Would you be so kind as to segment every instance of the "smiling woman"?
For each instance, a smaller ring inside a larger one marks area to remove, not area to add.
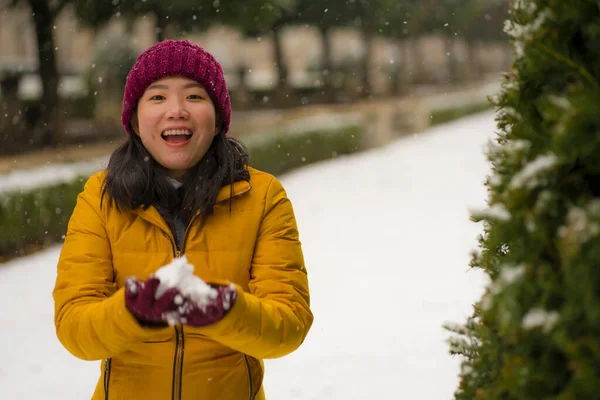
[[[129,74],[124,91],[122,122],[129,139],[112,154],[107,170],[96,173],[88,180],[71,217],[60,258],[54,291],[56,332],[63,346],[77,357],[87,360],[103,360],[103,369],[92,399],[266,399],[263,387],[264,358],[282,357],[300,347],[312,324],[306,268],[292,205],[278,179],[248,166],[248,152],[241,143],[227,136],[231,118],[231,105],[221,66],[208,51],[187,41],[163,41],[142,52]],[[159,290],[165,285],[157,271],[177,259],[186,259],[192,273],[212,288],[208,303],[199,303],[175,287]]]
[[[138,102],[137,110],[133,115],[131,122],[132,129],[141,139],[144,146],[156,161],[165,168],[168,175],[173,178],[179,179],[203,158],[212,143],[214,136],[219,133],[214,104],[204,87],[193,80],[185,77],[166,77],[149,86]]]

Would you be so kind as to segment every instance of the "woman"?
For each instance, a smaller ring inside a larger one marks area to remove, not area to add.
[[[221,66],[208,51],[187,41],[161,41],[140,55],[128,76],[124,91],[122,122],[130,139],[112,154],[107,170],[95,174],[88,180],[73,213],[58,264],[58,274],[54,292],[57,337],[68,351],[83,360],[102,360],[102,372],[92,399],[264,399],[262,359],[281,357],[299,348],[312,324],[307,277],[293,209],[280,182],[272,176],[247,166],[248,154],[242,145],[227,136],[231,117],[230,101]],[[153,273],[183,254],[194,268],[194,274],[212,286],[216,294],[207,307],[196,305],[175,288],[158,293],[159,278]]]

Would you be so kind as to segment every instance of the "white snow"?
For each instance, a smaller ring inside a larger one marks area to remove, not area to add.
[[[507,141],[504,145],[503,147],[509,152],[522,152],[527,151],[529,150],[531,146],[531,142],[524,140],[513,140],[511,141]]]
[[[517,266],[513,266],[505,265],[499,270],[501,270],[499,278],[499,282],[505,285],[509,285],[515,282],[523,276],[525,272],[525,267],[522,265]]]
[[[70,182],[79,176],[88,176],[97,171],[105,167],[108,163],[108,156],[89,161],[66,164],[55,164],[29,169],[14,171],[5,175],[0,175],[0,193],[4,193],[13,191],[24,190]]]
[[[512,217],[510,213],[507,209],[505,205],[499,203],[491,206],[485,209],[479,210],[473,210],[471,213],[479,218],[484,218],[490,220],[509,221]]]
[[[530,0],[516,0],[513,4],[514,9],[517,10],[523,10],[529,14],[533,14],[537,9],[537,5],[534,1]]]
[[[503,265],[500,269],[500,274],[497,280],[490,285],[488,294],[484,297],[482,305],[484,309],[489,309],[492,305],[493,297],[500,294],[506,287],[514,283],[520,279],[525,273],[525,265],[519,265],[517,266],[513,265]]]
[[[596,237],[600,231],[600,226],[598,222],[600,218],[600,200],[592,200],[586,205],[585,209],[580,207],[571,207],[567,215],[567,224],[558,229],[558,234],[561,238],[565,238],[577,243],[582,244]]]
[[[585,210],[579,207],[572,207],[569,211],[567,215],[567,226],[561,227],[558,232],[559,236],[564,237],[570,232],[575,232],[577,233],[585,231],[588,224],[588,218],[587,214]]]
[[[535,159],[527,164],[517,173],[513,177],[509,186],[511,189],[528,188],[533,188],[539,183],[538,176],[555,167],[558,163],[558,158],[555,154],[540,155]]]
[[[555,106],[562,109],[563,111],[567,111],[571,109],[572,105],[570,101],[565,97],[554,95],[549,95],[548,98],[549,102]]]
[[[189,263],[185,255],[178,258],[174,258],[172,262],[158,269],[154,275],[159,279],[160,283],[155,294],[155,299],[159,299],[168,289],[174,288],[178,289],[181,294],[174,297],[175,304],[179,306],[179,310],[165,313],[164,312],[163,316],[171,326],[181,323],[186,323],[186,318],[180,315],[188,311],[195,305],[201,309],[205,309],[218,295],[217,291],[197,276],[194,275],[194,266]],[[230,305],[229,298],[222,303],[225,309],[229,309]],[[192,303],[184,302],[184,298],[190,300]]]
[[[281,178],[295,208],[309,276],[314,324],[304,344],[293,354],[277,360],[266,360],[265,389],[269,400],[402,399],[435,400],[450,399],[457,386],[460,359],[451,357],[446,340],[452,335],[441,327],[445,322],[464,323],[488,282],[482,271],[469,269],[470,252],[475,248],[483,226],[469,221],[469,208],[485,206],[486,192],[483,182],[490,169],[484,155],[484,147],[495,131],[494,113],[489,112],[431,129],[426,133],[399,140],[386,147],[305,167]],[[51,297],[60,247],[56,246],[38,254],[0,265],[0,353],[4,357],[0,367],[1,398],[13,400],[36,398],[70,400],[90,398],[100,373],[99,363],[81,361],[70,355],[56,339],[53,322],[53,302]]]
[[[178,288],[182,295],[188,298],[201,308],[205,308],[209,302],[217,297],[217,291],[198,277],[194,275],[194,266],[188,263],[187,257],[185,255],[181,257],[173,259],[171,263],[160,268],[154,275],[160,280],[160,284],[155,294],[156,299],[160,298],[168,288]]]
[[[528,330],[538,328],[542,328],[544,332],[549,332],[555,325],[559,319],[559,313],[555,311],[547,311],[543,309],[538,308],[534,308],[527,313],[523,318],[522,324],[523,328]]]
[[[548,8],[539,12],[534,20],[528,24],[521,24],[513,20],[509,20],[505,21],[504,32],[512,38],[512,43],[516,53],[517,58],[523,57],[525,44],[527,41],[531,40],[535,33],[540,29],[547,19],[552,18],[552,13]],[[533,7],[526,8],[526,12],[531,15],[536,11],[536,6],[532,3]]]
[[[512,107],[507,106],[503,106],[498,112],[498,117],[503,118],[510,117],[513,119],[519,120],[520,119],[520,115],[516,109]]]

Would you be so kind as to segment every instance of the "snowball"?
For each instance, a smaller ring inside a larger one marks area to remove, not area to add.
[[[180,291],[182,295],[189,299],[201,308],[205,308],[209,302],[217,297],[217,291],[198,277],[193,274],[194,268],[188,261],[186,256],[174,259],[171,263],[160,268],[154,275],[161,281],[154,298],[158,299],[168,288],[176,288]],[[176,304],[183,302],[183,299],[175,299]]]
[[[126,282],[127,288],[129,292],[133,294],[137,293],[137,289],[138,289],[136,284],[133,280],[129,280],[129,278]]]

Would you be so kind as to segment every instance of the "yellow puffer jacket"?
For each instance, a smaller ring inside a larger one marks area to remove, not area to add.
[[[145,280],[160,267],[169,263],[178,253],[172,233],[155,208],[121,213],[106,200],[100,208],[101,189],[106,172],[97,173],[88,180],[72,215],[58,265],[58,274],[54,292],[57,337],[69,352],[83,360],[103,360],[101,374],[92,399],[126,400],[141,399],[223,400],[264,399],[262,359],[281,357],[297,349],[306,337],[313,320],[309,305],[309,292],[302,251],[292,206],[280,182],[271,175],[250,168],[251,181],[234,183],[230,213],[230,185],[220,190],[213,214],[202,228],[197,216],[186,230],[182,249],[198,276],[210,283],[234,282],[238,291],[238,299],[224,319],[208,327],[196,328],[181,325],[162,328],[141,327],[125,307],[123,283],[129,275]]]

